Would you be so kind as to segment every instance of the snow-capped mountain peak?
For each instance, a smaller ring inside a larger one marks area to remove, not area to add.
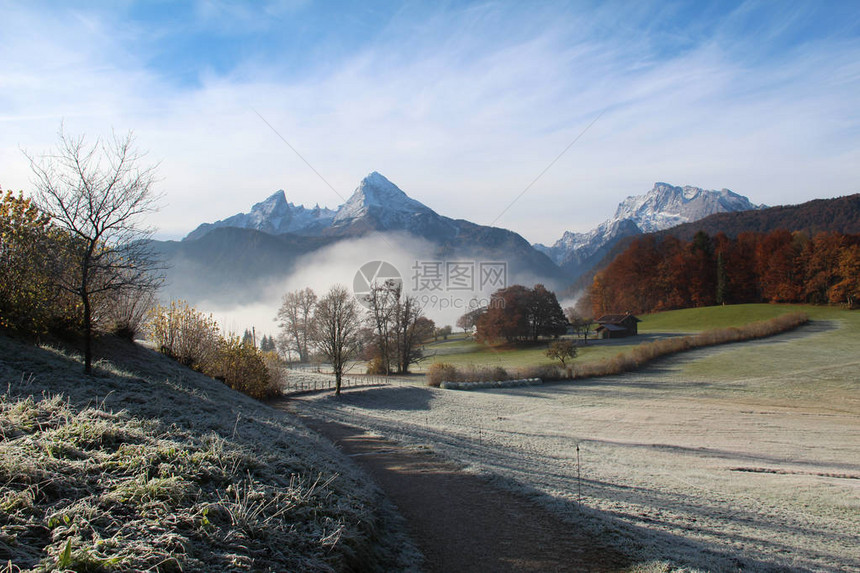
[[[201,237],[214,228],[223,227],[233,227],[253,229],[274,235],[289,233],[308,236],[355,234],[369,231],[406,230],[419,233],[444,234],[456,233],[456,228],[450,222],[422,203],[411,198],[398,187],[375,170],[363,179],[349,199],[335,211],[317,206],[311,209],[288,202],[284,191],[280,190],[253,206],[248,213],[240,213],[214,223],[203,223],[185,238],[191,240]]]
[[[187,241],[198,238],[215,228],[222,227],[233,227],[253,229],[276,235],[285,233],[312,234],[329,225],[335,216],[335,211],[317,206],[312,209],[308,209],[301,205],[295,205],[287,200],[284,190],[278,190],[263,201],[255,204],[248,213],[240,213],[214,223],[203,223],[186,237]]]
[[[658,181],[651,191],[643,195],[627,197],[617,208],[614,220],[629,219],[636,223],[643,232],[652,232],[666,229],[684,223],[701,219],[715,213],[748,210],[759,208],[744,197],[734,193],[727,189],[712,191],[690,186],[678,187]]]
[[[618,241],[625,237],[663,230],[685,223],[699,220],[715,213],[740,211],[764,208],[750,202],[747,198],[726,189],[714,191],[691,186],[678,187],[658,181],[648,193],[628,197],[617,206],[615,216],[586,233],[565,232],[563,236],[550,247],[538,244],[533,246],[549,256],[572,275],[577,275],[588,270]]]
[[[284,217],[288,217],[290,210],[290,206],[287,201],[285,192],[281,189],[276,192],[263,201],[254,205],[247,217],[256,224],[263,224],[267,220],[271,222],[274,227],[279,227]]]
[[[404,215],[417,214],[436,214],[432,210],[421,203],[409,197],[398,187],[382,175],[375,171],[364,178],[349,199],[338,210],[333,222],[333,226],[339,226],[369,215],[392,214]]]

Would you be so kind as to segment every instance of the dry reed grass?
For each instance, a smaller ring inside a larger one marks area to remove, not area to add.
[[[449,363],[433,363],[428,369],[426,376],[427,385],[439,388],[442,382],[451,382],[469,384],[475,384],[513,380],[538,378],[545,381],[564,379],[567,371],[552,365],[535,366],[507,369],[499,366],[485,367],[470,365],[463,367],[457,367]]]
[[[798,312],[785,314],[766,321],[755,322],[739,327],[712,329],[694,335],[668,338],[638,345],[632,349],[605,360],[575,364],[573,368],[573,378],[581,378],[614,375],[638,369],[656,359],[689,350],[703,347],[763,338],[791,330],[809,322],[809,315]]]

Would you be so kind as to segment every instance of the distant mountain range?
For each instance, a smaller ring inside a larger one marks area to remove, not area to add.
[[[295,272],[297,260],[326,248],[344,252],[356,240],[384,235],[386,240],[355,256],[355,270],[369,260],[386,260],[393,250],[410,248],[402,238],[418,239],[436,260],[507,261],[509,279],[529,283],[542,282],[556,289],[587,283],[594,270],[605,264],[631,238],[647,232],[670,233],[685,237],[702,228],[711,234],[723,231],[730,235],[746,230],[772,230],[775,226],[792,230],[835,230],[848,233],[860,233],[860,195],[830,200],[818,200],[800,206],[767,208],[729,190],[713,191],[658,183],[645,195],[629,197],[620,203],[614,216],[587,233],[566,232],[553,246],[531,245],[516,232],[443,216],[411,197],[376,171],[364,178],[347,201],[336,209],[308,208],[288,202],[282,189],[245,212],[211,223],[203,223],[181,241],[154,241],[154,246],[169,265],[167,295],[174,298],[236,303],[258,301],[262,288]],[[353,275],[338,278],[348,284]],[[318,264],[318,258],[309,258],[309,264]],[[405,279],[410,269],[400,269]]]
[[[184,241],[199,239],[214,229],[227,227],[251,229],[274,235],[293,235],[319,237],[357,237],[373,232],[408,231],[413,235],[436,242],[444,242],[460,234],[464,223],[468,226],[473,224],[463,221],[459,222],[440,215],[425,205],[413,199],[378,172],[373,172],[362,180],[349,199],[336,210],[315,207],[310,209],[287,202],[285,192],[281,189],[264,201],[253,206],[249,213],[241,213],[213,223],[204,223],[185,237]]]
[[[757,210],[766,206],[752,204],[748,199],[729,190],[713,191],[690,186],[680,187],[658,182],[649,192],[643,195],[629,197],[619,204],[614,217],[605,221],[591,231],[584,233],[567,232],[551,246],[537,244],[533,246],[550,257],[572,282],[599,264],[618,242],[624,238],[671,228],[681,224],[697,221],[713,214]]]
[[[797,205],[778,206],[746,211],[717,213],[696,221],[683,224],[652,233],[659,238],[673,236],[689,242],[697,232],[703,231],[712,236],[722,232],[731,239],[744,232],[767,233],[782,229],[794,232],[806,232],[810,237],[820,232],[832,232],[848,234],[860,234],[860,193],[847,196],[829,199],[818,199]],[[636,235],[631,235],[615,242],[612,247],[605,250],[602,259],[598,260],[591,269],[581,274],[566,292],[570,294],[579,292],[590,284],[596,272],[605,267],[635,239]]]
[[[860,193],[846,196],[829,199],[817,199],[797,205],[777,206],[756,211],[713,214],[694,223],[687,223],[661,231],[661,235],[669,234],[688,241],[701,229],[711,235],[723,233],[730,237],[734,237],[743,232],[759,232],[766,233],[781,229],[804,232],[812,236],[820,232],[835,232],[847,234],[860,234]]]
[[[373,172],[362,180],[350,198],[335,211],[317,207],[310,209],[287,202],[284,191],[279,191],[251,208],[250,213],[241,213],[220,221],[200,225],[181,241],[155,242],[155,248],[169,263],[167,292],[170,296],[195,299],[234,301],[238,293],[251,296],[273,278],[286,276],[291,273],[298,258],[323,247],[340,244],[345,241],[379,234],[404,233],[424,241],[431,247],[433,260],[456,261],[503,261],[507,263],[507,276],[542,282],[557,289],[567,283],[567,277],[549,257],[533,248],[523,237],[509,230],[448,218],[412,198],[379,173]],[[377,259],[385,261],[396,243],[389,243],[376,252],[366,252],[366,260],[356,260],[356,270],[365,262]],[[342,282],[351,282],[352,276],[344,276]],[[405,278],[410,269],[399,269]]]

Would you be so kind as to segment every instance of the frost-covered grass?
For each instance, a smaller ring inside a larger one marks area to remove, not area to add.
[[[84,377],[79,357],[56,349],[31,347],[0,335],[0,562],[11,570],[162,571],[335,571],[355,568],[385,570],[411,567],[415,560],[410,544],[395,533],[400,529],[377,489],[326,441],[305,429],[296,419],[257,402],[146,349],[119,341],[103,340],[100,351],[111,358],[97,363],[94,377]]]
[[[795,331],[762,340],[696,350],[663,360],[641,371],[625,375],[517,389],[453,392],[427,387],[393,387],[350,392],[337,402],[323,395],[305,406],[417,446],[428,446],[503,485],[524,492],[568,519],[574,527],[586,527],[601,533],[635,558],[635,570],[658,571],[682,568],[705,571],[746,570],[860,570],[860,336],[860,313],[829,309],[809,309],[813,322]]]
[[[513,368],[531,366],[549,365],[554,362],[545,355],[548,342],[526,347],[485,345],[472,341],[460,341],[447,347],[444,352],[442,350],[434,351],[434,346],[429,346],[424,349],[429,359],[423,360],[415,371],[423,371],[436,362],[444,362],[459,366],[473,365],[488,368],[496,367]]]

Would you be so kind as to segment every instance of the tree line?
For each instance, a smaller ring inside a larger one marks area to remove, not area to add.
[[[336,379],[336,394],[340,391],[341,377],[350,360],[362,359],[368,362],[367,372],[373,374],[407,374],[410,367],[423,358],[423,343],[433,337],[448,336],[451,327],[436,329],[434,322],[425,316],[423,309],[416,298],[403,292],[402,283],[394,281],[372,284],[370,292],[362,297],[362,306],[343,286],[336,286],[320,299],[310,287],[284,294],[275,320],[279,323],[280,333],[276,343],[284,354],[296,354],[300,362],[307,362],[316,356],[330,363]]]
[[[829,232],[818,233],[811,237],[807,233],[779,230],[767,233],[745,232],[732,239],[721,233],[712,237],[700,230],[689,242],[670,236],[659,238],[647,236],[636,239],[603,270],[596,274],[584,302],[596,316],[621,311],[640,313],[711,305],[768,302],[781,303],[844,304],[856,308],[860,295],[860,236]]]

